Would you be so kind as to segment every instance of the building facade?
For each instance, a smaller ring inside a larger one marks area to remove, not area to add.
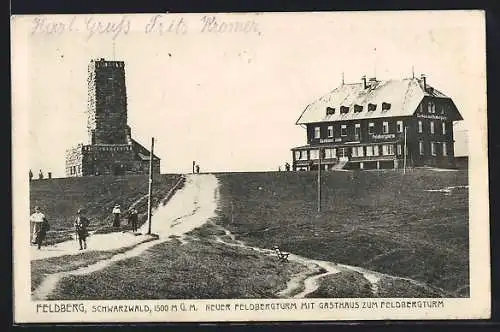
[[[378,81],[374,78],[367,81],[364,76],[360,83],[344,84],[307,106],[296,123],[306,129],[307,145],[292,148],[293,170],[317,170],[319,164],[324,170],[337,169],[372,169],[428,166],[448,168],[454,166],[454,150],[453,123],[463,119],[451,98],[427,84],[426,78],[423,74],[420,78],[383,81]]]
[[[88,144],[80,144],[66,151],[66,176],[115,175],[148,174],[150,152],[131,137],[131,129],[127,123],[127,95],[126,91],[124,61],[107,61],[102,58],[98,60],[91,60],[88,69],[88,91],[87,116]],[[160,159],[153,154],[153,173],[160,173]]]

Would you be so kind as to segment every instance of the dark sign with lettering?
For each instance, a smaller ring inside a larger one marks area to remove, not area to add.
[[[396,135],[394,134],[373,134],[372,137],[372,139],[379,140],[392,139],[396,137]]]

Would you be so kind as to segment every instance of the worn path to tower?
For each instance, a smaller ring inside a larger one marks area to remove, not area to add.
[[[166,240],[172,235],[181,237],[186,233],[203,224],[215,215],[215,211],[217,206],[216,195],[218,188],[218,182],[214,175],[205,174],[187,175],[184,187],[178,190],[165,206],[160,206],[153,212],[152,221],[152,233],[157,234],[160,239],[149,242],[153,245]],[[117,232],[105,234],[95,234],[90,236],[87,243],[88,247],[87,251],[107,251],[130,247],[137,245],[150,239],[147,234],[147,222],[139,231],[140,235],[135,235],[130,232]],[[76,240],[71,240],[51,246],[43,247],[39,250],[31,246],[31,260],[37,260],[68,255],[78,255],[82,253]]]

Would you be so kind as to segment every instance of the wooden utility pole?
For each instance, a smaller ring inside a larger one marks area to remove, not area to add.
[[[152,209],[152,194],[153,174],[153,159],[154,153],[153,155],[154,145],[154,137],[152,137],[151,142],[151,146],[149,164],[149,176],[148,197],[148,235],[151,234],[151,229]]]
[[[321,148],[319,148],[318,151],[318,176],[317,181],[318,199],[318,204],[317,209],[319,214],[321,211]]]
[[[404,132],[404,151],[403,168],[403,173],[404,175],[406,171],[406,167],[407,151],[407,128],[405,125]]]

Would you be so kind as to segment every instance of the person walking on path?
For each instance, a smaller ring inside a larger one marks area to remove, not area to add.
[[[132,208],[129,213],[129,225],[131,225],[131,228],[134,233],[137,232],[138,217],[138,213],[136,209],[134,208]]]
[[[36,240],[35,240],[38,249],[41,249],[42,244],[46,237],[47,233],[50,228],[50,226],[47,219],[45,217],[42,223],[41,222],[40,228],[36,236]]]
[[[90,223],[88,219],[84,216],[84,212],[81,208],[77,212],[77,216],[76,216],[74,225],[80,247],[79,250],[82,250],[87,248],[86,239],[88,236],[88,227]]]
[[[112,212],[114,217],[113,222],[113,227],[118,228],[120,225],[120,217],[121,213],[120,206],[119,204],[116,204],[113,209]]]
[[[38,206],[37,205],[34,209],[35,212],[30,216],[30,222],[33,223],[32,234],[32,240],[31,240],[33,244],[37,244],[37,237],[42,227],[42,224],[46,219],[45,215],[43,214]]]

